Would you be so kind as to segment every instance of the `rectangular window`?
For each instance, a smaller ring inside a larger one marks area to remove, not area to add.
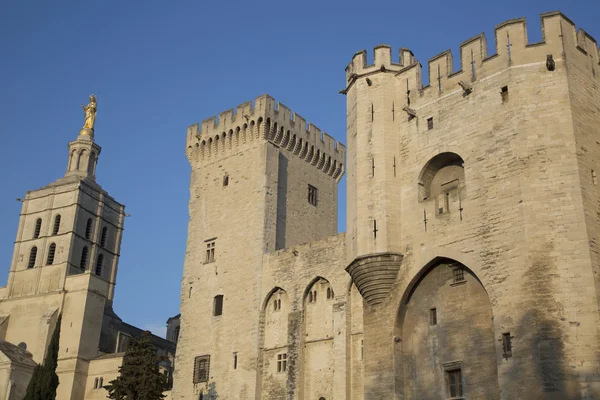
[[[433,326],[437,325],[437,312],[436,308],[431,308],[430,311],[429,316],[430,314],[430,325]]]
[[[318,200],[318,189],[315,187],[311,185],[308,185],[308,201],[311,205],[316,206],[317,206]]]
[[[454,283],[462,282],[465,280],[464,275],[464,271],[462,268],[458,267],[453,269],[453,279]]]
[[[287,353],[277,354],[277,372],[286,372],[287,368]]]
[[[462,382],[462,378],[461,369],[450,370],[446,371],[448,388],[448,394],[451,398],[464,396],[463,395]]]
[[[229,176],[227,175],[225,175],[223,179],[223,186],[228,186],[229,182]]]
[[[218,316],[222,315],[223,309],[223,295],[218,295],[214,297],[213,308],[213,316]]]
[[[428,130],[432,130],[434,126],[434,124],[433,117],[431,117],[427,119],[427,126]]]
[[[512,338],[510,334],[511,333],[504,333],[503,336],[502,340],[503,346],[503,354],[505,358],[513,357],[512,356]]]
[[[237,352],[234,352],[234,363],[233,368],[236,369],[237,369],[238,359],[238,357]]]
[[[210,355],[205,355],[203,356],[199,356],[195,358],[194,366],[193,379],[193,383],[199,383],[208,382],[209,375],[210,361]]]
[[[216,242],[215,240],[211,240],[206,243],[206,258],[205,262],[207,263],[214,262],[215,260],[215,248]]]

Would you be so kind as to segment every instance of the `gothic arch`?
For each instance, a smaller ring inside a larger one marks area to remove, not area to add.
[[[465,182],[464,167],[464,161],[462,157],[456,153],[450,152],[442,152],[433,157],[424,165],[419,174],[418,181],[418,187],[419,201],[425,201],[434,198],[442,192],[453,190],[461,190],[464,186]]]
[[[475,399],[499,399],[498,378],[492,307],[488,294],[481,281],[471,269],[454,259],[442,257],[435,257],[416,273],[404,291],[398,310],[394,329],[396,338],[394,355],[395,359],[396,394],[407,399],[428,398],[433,400],[449,398],[448,374],[460,370],[462,395]],[[496,382],[495,388],[490,382]]]

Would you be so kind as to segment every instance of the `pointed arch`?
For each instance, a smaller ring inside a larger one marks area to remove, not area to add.
[[[33,237],[34,239],[39,238],[41,232],[42,220],[41,218],[38,218],[36,221],[34,229]]]
[[[46,261],[46,265],[52,265],[54,262],[55,255],[56,249],[56,245],[55,243],[51,243],[48,249],[47,259]]]
[[[30,251],[30,253],[28,263],[28,268],[32,268],[35,267],[37,255],[37,247],[35,246],[33,246]]]

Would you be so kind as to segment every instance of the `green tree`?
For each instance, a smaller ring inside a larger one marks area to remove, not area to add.
[[[128,348],[124,356],[122,365],[119,369],[119,376],[114,380],[109,383],[106,387],[109,393],[108,398],[116,400],[160,400],[164,398],[163,391],[166,390],[167,382],[166,377],[160,373],[158,363],[160,360],[152,343],[150,332],[146,331],[138,338],[132,338]]]
[[[46,356],[42,365],[37,365],[32,376],[27,388],[26,395],[24,400],[55,400],[56,396],[56,391],[59,383],[59,379],[56,373],[60,336],[60,331],[62,316],[63,315],[59,314],[53,334],[47,350]]]

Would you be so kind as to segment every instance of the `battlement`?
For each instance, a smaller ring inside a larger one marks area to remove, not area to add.
[[[240,105],[235,109],[230,109],[204,120],[199,124],[195,124],[188,127],[186,140],[187,154],[190,163],[201,162],[211,162],[218,158],[234,153],[256,141],[268,141],[290,153],[303,159],[337,180],[343,176],[346,151],[345,146],[281,103],[277,102],[270,96],[266,94],[256,98],[254,102],[248,101]]]
[[[569,47],[591,59],[590,68],[598,68],[600,61],[600,52],[597,41],[582,29],[577,30],[574,23],[560,12],[550,12],[541,15],[542,41],[537,43],[529,43],[527,36],[526,18],[519,18],[503,22],[495,27],[496,52],[488,56],[486,36],[482,33],[460,43],[460,71],[453,71],[453,56],[451,50],[447,50],[429,59],[428,64],[429,85],[424,85],[421,79],[421,65],[414,57],[410,50],[400,48],[399,62],[394,62],[391,57],[392,52],[391,47],[381,45],[374,48],[374,64],[367,65],[367,56],[365,50],[356,53],[346,68],[346,89],[341,92],[346,93],[360,77],[377,73],[394,73],[396,77],[407,81],[409,89],[426,90],[433,87],[436,93],[447,88],[456,89],[459,82],[472,82],[484,76],[488,76],[514,66],[546,61],[547,56],[552,55],[555,61],[562,61],[565,47]]]

